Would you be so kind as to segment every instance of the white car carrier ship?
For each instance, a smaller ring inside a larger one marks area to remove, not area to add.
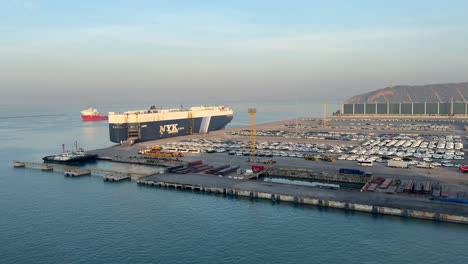
[[[122,113],[109,112],[109,122],[110,142],[120,143],[129,139],[133,140],[137,142],[160,139],[170,137],[200,133],[205,133],[222,129],[233,119],[233,112],[230,108],[223,106],[199,106],[188,109],[157,109],[154,105],[148,110],[144,110],[130,111]]]

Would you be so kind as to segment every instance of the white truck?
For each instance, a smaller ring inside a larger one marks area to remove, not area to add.
[[[388,160],[387,165],[388,167],[399,168],[408,168],[409,166],[408,167],[408,162],[406,161],[390,160]]]
[[[421,163],[420,163],[416,166],[419,168],[425,168],[432,169],[434,166],[432,164],[423,162]]]

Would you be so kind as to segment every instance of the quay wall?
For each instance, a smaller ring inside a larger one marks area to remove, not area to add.
[[[137,181],[138,184],[168,188],[197,190],[203,192],[246,197],[254,199],[263,199],[270,200],[273,202],[287,202],[297,204],[302,204],[333,208],[354,211],[365,212],[380,215],[387,215],[398,216],[408,218],[413,218],[447,222],[464,224],[468,224],[468,217],[448,214],[443,214],[436,212],[421,211],[415,210],[394,208],[347,202],[320,199],[308,197],[301,197],[278,193],[259,192],[230,188],[222,188],[202,186],[198,186],[186,184],[172,183],[160,181],[154,181],[143,179]]]

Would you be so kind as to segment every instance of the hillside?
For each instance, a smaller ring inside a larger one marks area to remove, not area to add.
[[[453,101],[466,101],[468,98],[468,82],[462,83],[434,84],[427,85],[413,86],[403,85],[393,86],[385,88],[355,96],[346,100],[344,104],[359,103],[383,103],[390,102],[388,103],[409,102],[450,102],[453,97]]]

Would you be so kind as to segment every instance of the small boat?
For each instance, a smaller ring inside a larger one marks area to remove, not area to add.
[[[94,160],[98,157],[97,156],[96,154],[89,154],[85,152],[82,148],[78,148],[76,142],[76,150],[74,151],[65,151],[65,147],[63,143],[62,146],[62,153],[56,155],[52,155],[43,157],[43,161],[46,162],[64,163],[73,162],[78,162],[85,161]]]
[[[81,111],[81,116],[83,121],[93,121],[108,120],[108,116],[104,115],[100,115],[102,114],[95,108],[91,107],[87,109]]]

